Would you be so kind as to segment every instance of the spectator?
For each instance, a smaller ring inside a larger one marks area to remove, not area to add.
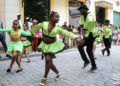
[[[3,32],[0,32],[0,41],[2,44],[5,51],[6,52],[8,48],[7,49],[7,45],[5,41],[5,36]],[[0,21],[0,29],[3,29],[3,23],[4,22]],[[11,56],[7,54],[6,53],[6,57],[11,58]]]
[[[23,24],[22,26],[21,15],[19,12],[17,15],[17,20],[19,24],[20,28],[22,28]]]

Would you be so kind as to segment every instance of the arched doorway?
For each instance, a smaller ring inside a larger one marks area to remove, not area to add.
[[[104,23],[105,17],[105,8],[98,6],[96,6],[96,21],[102,24]]]

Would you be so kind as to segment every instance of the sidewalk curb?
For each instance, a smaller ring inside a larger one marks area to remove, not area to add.
[[[78,50],[77,49],[77,48],[73,49],[69,49],[62,51],[64,52],[59,52],[62,53],[74,51]],[[38,54],[31,54],[33,55],[28,54],[28,55],[30,58],[33,57],[37,56],[41,56],[42,53],[41,52]],[[0,62],[3,61],[11,60],[10,59],[6,57],[4,58],[0,58]],[[22,57],[25,58],[25,56]],[[58,54],[59,54],[59,53],[58,52]]]

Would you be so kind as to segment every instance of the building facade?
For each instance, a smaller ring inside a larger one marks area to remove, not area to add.
[[[105,19],[109,19],[111,22],[113,24],[118,27],[120,26],[120,0],[50,0],[50,11],[55,11],[59,12],[60,16],[60,20],[59,24],[61,24],[61,26],[64,22],[68,22],[67,23],[78,27],[79,25],[79,17],[80,15],[78,11],[76,10],[79,5],[83,4],[87,4],[88,8],[89,6],[89,11],[94,15],[95,19],[95,21],[100,21],[98,22],[103,23]],[[16,17],[17,13],[20,13],[22,16],[22,20],[24,20],[24,3],[23,5],[24,0],[0,0],[0,19],[5,23],[3,24],[7,27],[10,27],[12,25],[12,21],[17,18]],[[74,4],[71,4],[72,3]]]
[[[114,0],[113,4],[114,2],[113,7],[113,23],[116,27],[120,29],[120,0]]]
[[[9,0],[0,0],[0,20],[3,21],[4,27],[12,27],[12,23],[14,19],[16,19],[17,14],[20,13],[22,15],[22,19],[23,21],[24,13],[23,0],[11,0],[13,1]],[[6,36],[7,41],[6,39],[7,42],[6,43],[8,44],[10,40],[9,36],[8,35],[7,33]]]
[[[17,14],[20,13],[22,15],[22,19],[23,19],[24,13],[23,0],[11,0],[13,1],[9,0],[0,0],[0,19],[3,21],[5,26],[8,27],[12,26],[12,22],[15,18],[16,19]]]

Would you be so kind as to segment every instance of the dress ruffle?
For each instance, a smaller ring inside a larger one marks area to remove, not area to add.
[[[57,53],[63,51],[65,47],[64,43],[61,43],[63,42],[56,40],[58,41],[53,42],[55,43],[47,44],[42,41],[38,48],[42,50],[43,53]]]

